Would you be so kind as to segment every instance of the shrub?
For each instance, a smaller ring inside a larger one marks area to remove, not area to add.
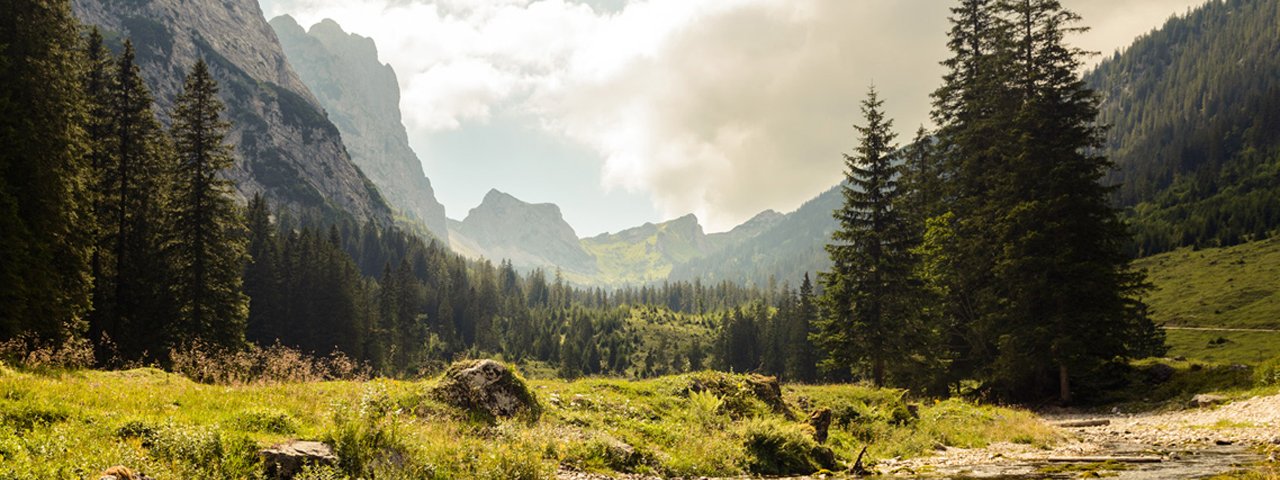
[[[734,374],[719,372],[705,371],[679,377],[682,381],[676,392],[679,396],[688,397],[695,393],[708,392],[722,399],[722,412],[734,418],[741,418],[761,415],[770,411],[792,417],[793,415],[783,400],[780,386],[776,378],[763,376],[756,374]],[[758,408],[762,403],[766,410],[762,412]]]
[[[833,451],[816,443],[810,435],[798,425],[784,423],[775,419],[757,418],[746,421],[743,430],[743,441],[749,456],[748,468],[753,474],[776,475],[810,474],[822,469],[834,468],[836,463]]]
[[[1255,383],[1259,386],[1275,386],[1280,385],[1280,355],[1260,364],[1255,368],[1254,373]]]
[[[364,380],[369,377],[369,368],[336,351],[325,357],[314,357],[297,350],[278,344],[265,348],[252,345],[246,349],[238,351],[223,351],[201,343],[195,343],[184,348],[171,350],[169,356],[173,371],[201,383],[230,385],[309,382],[343,379]]]
[[[297,432],[297,425],[295,421],[288,413],[271,410],[250,410],[239,412],[232,421],[232,425],[238,429],[251,432],[282,434],[289,434]]]
[[[72,337],[59,342],[46,342],[32,336],[19,336],[0,343],[0,363],[3,363],[29,369],[78,369],[87,368],[95,363],[92,343],[85,338]]]

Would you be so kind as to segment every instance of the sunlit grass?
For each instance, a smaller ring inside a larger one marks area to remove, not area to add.
[[[532,380],[530,386],[544,409],[541,418],[490,422],[431,400],[427,392],[435,381],[340,381],[232,386],[200,384],[153,368],[116,372],[84,371],[34,373],[0,369],[0,477],[8,479],[84,478],[115,464],[124,464],[160,479],[258,477],[257,449],[290,438],[322,440],[336,447],[340,467],[311,471],[308,478],[552,478],[559,467],[606,473],[629,472],[669,476],[726,476],[757,473],[805,474],[822,468],[845,469],[865,444],[870,459],[927,455],[937,444],[975,448],[998,440],[1043,445],[1056,441],[1055,432],[1026,411],[971,404],[962,400],[929,401],[913,406],[900,392],[853,385],[785,386],[781,410],[752,395],[749,377],[710,373],[666,377],[645,381],[587,379],[578,381]],[[835,418],[827,445],[818,445],[806,420],[810,410],[830,407]],[[716,388],[690,390],[693,378]]]

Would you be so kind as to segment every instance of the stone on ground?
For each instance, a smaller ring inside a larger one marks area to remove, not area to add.
[[[501,363],[493,360],[483,359],[456,362],[448,368],[432,392],[434,398],[442,402],[461,409],[474,412],[483,412],[496,417],[509,417],[524,413],[536,417],[541,409],[535,397],[523,380],[512,369]]]
[[[275,445],[258,453],[266,470],[267,478],[276,479],[292,479],[302,471],[305,466],[332,466],[336,464],[337,458],[330,446],[320,442],[294,440]]]

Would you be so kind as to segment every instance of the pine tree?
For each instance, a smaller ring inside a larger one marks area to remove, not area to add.
[[[90,226],[91,204],[87,197],[86,112],[82,86],[81,42],[68,0],[8,0],[0,3],[0,253],[0,338],[9,339],[25,332],[45,341],[62,341],[84,333],[84,316],[90,301]]]
[[[833,214],[840,225],[826,248],[833,262],[832,271],[822,274],[828,311],[819,326],[820,333],[815,338],[828,355],[835,368],[867,373],[876,385],[885,385],[887,364],[903,356],[902,329],[908,306],[901,298],[907,287],[911,264],[906,220],[898,209],[900,193],[898,186],[899,169],[894,158],[896,147],[893,143],[892,122],[882,114],[883,102],[872,87],[861,107],[867,124],[856,127],[862,139],[855,156],[846,155],[846,183],[843,188],[844,206]]]
[[[131,359],[160,354],[172,345],[167,326],[173,312],[168,289],[172,279],[169,260],[164,251],[169,233],[167,211],[173,162],[172,146],[153,112],[153,99],[136,63],[133,45],[126,39],[123,51],[116,63],[107,109],[109,116],[108,134],[105,140],[107,166],[100,181],[104,182],[100,224],[110,246],[112,265],[108,274],[99,279],[110,292],[99,307],[104,313],[103,331],[119,345],[123,356]]]
[[[791,354],[787,360],[787,377],[796,381],[808,383],[817,380],[817,357],[815,353],[813,344],[810,338],[813,333],[813,325],[817,319],[818,311],[811,281],[809,275],[805,273],[796,298],[796,309],[789,339]]]
[[[175,241],[172,252],[177,272],[173,291],[177,301],[179,338],[183,341],[200,340],[219,348],[239,348],[244,342],[248,300],[242,291],[242,274],[245,262],[244,220],[232,197],[231,183],[219,175],[234,164],[231,147],[224,142],[229,125],[221,119],[223,106],[217,95],[218,88],[204,61],[198,61],[187,77],[183,91],[176,103],[173,132],[179,163],[173,206]]]
[[[1083,52],[1066,46],[1065,35],[1083,30],[1075,25],[1081,17],[1065,9],[1057,0],[1006,0],[1000,5],[1015,43],[1009,56],[1020,104],[1009,130],[1018,137],[1009,170],[1018,193],[995,236],[1003,242],[994,271],[1006,294],[1003,304],[1013,334],[1002,347],[996,366],[997,379],[1010,392],[1044,391],[1056,387],[1061,402],[1071,402],[1070,372],[1096,368],[1100,364],[1132,355],[1132,342],[1143,342],[1140,333],[1149,329],[1150,320],[1138,314],[1145,310],[1138,298],[1145,282],[1142,275],[1132,270],[1124,251],[1130,237],[1109,199],[1112,189],[1100,181],[1113,164],[1099,153],[1103,129],[1096,123],[1098,99],[1077,74]]]
[[[249,257],[243,277],[245,295],[249,296],[249,305],[245,338],[262,346],[269,346],[282,337],[283,329],[280,323],[285,314],[284,303],[282,296],[280,244],[276,235],[276,226],[272,224],[270,209],[267,201],[257,193],[250,202],[246,214],[248,233],[247,252]]]
[[[95,27],[91,30],[86,49],[85,91],[89,108],[87,132],[89,137],[89,195],[92,213],[89,232],[92,242],[91,273],[94,280],[92,292],[92,308],[88,314],[89,340],[95,342],[95,355],[99,364],[109,360],[116,352],[110,350],[104,340],[114,313],[110,311],[113,271],[107,269],[113,265],[111,223],[103,205],[111,193],[109,170],[112,164],[111,133],[111,99],[114,63],[113,57],[105,45],[99,30]]]
[[[1127,241],[1122,223],[1107,201],[1108,189],[1099,183],[1110,162],[1096,154],[1100,136],[1095,97],[1078,78],[1080,51],[1067,47],[1064,39],[1079,18],[1053,0],[964,0],[953,11],[949,71],[936,95],[934,116],[939,125],[937,145],[946,181],[945,195],[951,212],[930,218],[919,250],[924,258],[917,271],[929,292],[941,296],[942,340],[949,346],[947,383],[964,378],[979,378],[990,392],[1007,398],[1037,396],[1056,389],[1064,402],[1070,400],[1070,373],[1135,353],[1129,344],[1148,343],[1141,332],[1153,330],[1137,297],[1144,281],[1129,269],[1122,250]]]

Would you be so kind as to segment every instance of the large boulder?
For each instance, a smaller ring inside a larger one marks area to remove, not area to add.
[[[536,418],[542,409],[524,381],[514,370],[503,364],[493,360],[483,359],[456,362],[448,368],[432,391],[432,395],[436,400],[467,411],[485,413],[494,417],[510,417],[521,414]]]
[[[259,455],[263,462],[267,478],[274,479],[291,479],[303,471],[304,466],[336,466],[337,458],[330,446],[324,443],[312,441],[292,440],[260,451]]]

